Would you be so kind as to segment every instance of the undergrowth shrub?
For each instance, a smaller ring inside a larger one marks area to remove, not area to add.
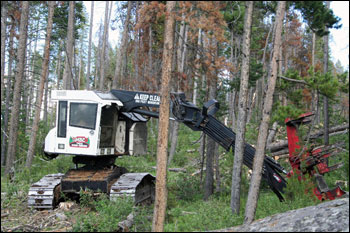
[[[80,203],[87,209],[80,214],[77,218],[76,224],[73,227],[73,231],[77,232],[109,232],[118,230],[118,223],[126,219],[129,214],[133,211],[133,205],[134,203],[132,197],[123,197],[119,198],[115,201],[110,201],[106,195],[100,195],[96,200],[87,192],[81,198]]]
[[[286,202],[292,203],[295,205],[297,204],[301,206],[307,206],[312,204],[316,204],[318,201],[316,197],[313,192],[316,186],[313,180],[309,175],[305,175],[303,176],[299,179],[297,174],[294,171],[294,173],[291,177],[287,179],[287,186],[284,190],[284,196],[286,200]]]
[[[193,176],[186,174],[180,173],[173,184],[169,187],[169,190],[173,192],[178,200],[192,201],[202,196],[202,190],[200,186],[200,182],[199,177]]]

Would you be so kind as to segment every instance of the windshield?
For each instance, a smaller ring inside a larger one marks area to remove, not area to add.
[[[71,103],[70,106],[70,118],[69,123],[70,121],[70,126],[72,126],[90,129],[95,129],[96,118],[97,108],[97,104],[83,103]]]

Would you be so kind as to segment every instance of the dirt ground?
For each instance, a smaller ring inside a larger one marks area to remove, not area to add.
[[[75,223],[74,214],[81,211],[80,207],[76,203],[72,202],[65,202],[61,203],[58,207],[53,210],[38,210],[27,207],[27,202],[26,198],[20,199],[16,198],[10,201],[6,200],[6,196],[1,195],[1,232],[64,232],[71,231],[74,224]]]

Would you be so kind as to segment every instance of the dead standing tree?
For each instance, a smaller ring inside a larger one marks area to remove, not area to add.
[[[157,161],[156,184],[156,190],[154,210],[152,229],[151,231],[162,232],[164,228],[164,224],[167,200],[166,176],[167,168],[167,154],[168,138],[169,116],[170,96],[169,92],[170,90],[169,85],[171,74],[171,68],[173,53],[174,21],[174,16],[172,12],[175,7],[176,1],[168,1],[166,5],[165,36],[164,41],[162,74],[161,97],[159,120],[158,149],[157,147]]]
[[[234,214],[239,214],[240,206],[240,195],[241,173],[243,161],[244,146],[246,126],[246,119],[248,91],[249,68],[250,58],[250,47],[251,27],[252,23],[253,1],[247,1],[246,4],[245,22],[244,26],[243,45],[243,55],[240,88],[239,96],[238,113],[238,119],[234,158],[234,162],[232,175],[231,198],[231,209]]]
[[[286,3],[285,1],[279,1],[278,4],[276,16],[276,23],[274,45],[270,71],[271,75],[268,82],[266,95],[262,113],[262,120],[259,128],[259,132],[256,151],[254,159],[253,169],[246,207],[245,212],[245,218],[244,223],[250,224],[254,219],[258,199],[260,183],[261,181],[263,164],[265,155],[265,150],[268,131],[268,126],[270,119],[271,109],[272,111],[273,96],[276,84],[277,74],[277,67],[278,69],[277,58],[279,57],[279,53],[281,44],[282,26],[285,11]]]

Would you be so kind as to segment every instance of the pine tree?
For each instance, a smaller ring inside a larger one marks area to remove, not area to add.
[[[29,10],[29,1],[23,1],[22,5],[19,36],[18,61],[15,79],[15,84],[13,98],[13,105],[9,129],[9,139],[6,164],[4,175],[8,175],[13,167],[13,163],[15,158],[17,146],[18,124],[19,118],[20,102],[21,98],[20,98],[23,75],[24,75],[25,62],[25,58],[27,43],[26,45],[27,39],[28,22]]]

